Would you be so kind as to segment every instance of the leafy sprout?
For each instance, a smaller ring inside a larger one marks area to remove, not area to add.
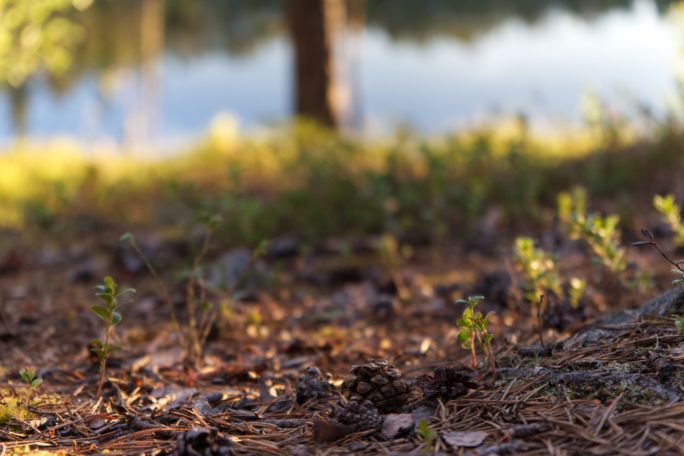
[[[35,389],[43,383],[43,379],[37,376],[36,372],[34,368],[26,368],[21,370],[19,374],[21,379],[27,386],[27,390],[25,402],[27,408],[30,404],[30,400],[33,390]]]
[[[193,259],[190,269],[187,274],[185,303],[186,317],[182,325],[179,320],[167,287],[157,270],[137,244],[134,236],[129,232],[122,235],[120,240],[129,244],[134,251],[141,259],[152,276],[169,310],[173,325],[184,350],[186,359],[192,363],[196,369],[200,369],[204,354],[204,348],[211,329],[220,313],[220,308],[213,303],[208,298],[201,267],[202,262],[208,253],[213,234],[222,220],[221,214],[203,213],[198,216],[198,220],[204,225],[205,233],[199,251]],[[262,241],[252,254],[248,265],[243,268],[237,279],[230,287],[227,295],[232,296],[234,292],[243,282],[249,272],[253,271],[255,263],[266,253],[268,246],[268,241]]]
[[[674,241],[677,246],[684,246],[684,224],[682,223],[680,207],[676,203],[674,195],[669,194],[665,196],[655,195],[653,199],[653,204],[655,208],[661,215],[664,221],[669,224],[674,232]]]
[[[675,316],[675,326],[679,333],[684,336],[684,316],[678,315],[679,316]]]
[[[568,233],[571,239],[581,239],[590,247],[595,257],[595,262],[601,264],[618,278],[622,284],[629,288],[634,288],[640,284],[631,282],[626,276],[628,265],[626,258],[626,251],[621,244],[621,234],[619,229],[620,217],[614,214],[604,215],[587,212],[586,191],[582,188],[577,188],[570,192],[565,192],[558,195],[558,217]]]
[[[100,378],[98,386],[98,395],[100,395],[106,376],[106,366],[107,360],[113,352],[118,350],[122,347],[112,344],[113,332],[115,327],[121,323],[122,319],[119,298],[124,295],[134,293],[134,289],[125,289],[121,291],[117,291],[118,285],[111,276],[106,276],[101,284],[96,286],[96,291],[95,295],[99,298],[102,304],[92,306],[91,311],[104,323],[104,340],[96,338],[91,341],[91,349],[98,358],[100,362],[99,369]]]
[[[528,237],[520,237],[515,240],[514,248],[514,252],[517,265],[521,272],[524,283],[523,286],[525,294],[525,299],[529,302],[535,302],[541,294],[551,291],[556,294],[560,294],[560,280],[556,271],[554,259],[542,249],[535,247],[533,239]]]
[[[458,304],[465,304],[466,308],[464,309],[461,317],[457,322],[460,329],[458,337],[462,347],[470,350],[471,356],[471,366],[474,370],[477,366],[477,358],[476,347],[479,346],[485,354],[488,360],[490,371],[495,371],[495,363],[491,343],[494,335],[488,331],[489,319],[492,312],[485,315],[482,312],[474,310],[478,303],[485,298],[482,296],[471,296],[464,300],[459,300],[455,302]]]
[[[428,422],[424,417],[419,421],[416,432],[424,441],[425,445],[422,451],[423,454],[429,454],[433,452],[434,447],[434,443],[437,438],[437,434],[435,430],[431,428]]]

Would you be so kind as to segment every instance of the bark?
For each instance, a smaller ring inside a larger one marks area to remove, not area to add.
[[[333,40],[336,26],[338,26],[341,12],[340,0],[289,0],[289,22],[294,54],[295,109],[297,115],[315,120],[326,126],[337,128],[339,119],[337,115],[335,103],[335,77]]]
[[[659,296],[635,309],[629,309],[603,318],[581,330],[568,339],[563,342],[563,348],[567,348],[575,346],[585,346],[605,338],[614,337],[628,330],[621,326],[627,325],[648,316],[665,316],[684,313],[684,287],[677,287]]]

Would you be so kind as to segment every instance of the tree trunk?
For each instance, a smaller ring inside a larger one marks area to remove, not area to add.
[[[334,54],[334,39],[335,28],[339,25],[342,9],[341,0],[289,0],[289,22],[294,54],[294,71],[295,107],[297,115],[315,120],[328,127],[337,128],[339,121],[335,99],[335,88],[336,82]]]

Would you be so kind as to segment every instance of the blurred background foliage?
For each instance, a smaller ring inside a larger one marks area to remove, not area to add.
[[[595,203],[619,214],[625,228],[642,216],[654,193],[672,193],[680,199],[684,198],[681,176],[684,166],[681,142],[681,93],[656,113],[638,102],[629,111],[617,111],[599,96],[584,94],[581,124],[566,129],[536,130],[526,112],[514,112],[504,118],[430,136],[406,122],[387,134],[366,136],[350,130],[337,118],[323,126],[293,105],[292,119],[245,134],[232,116],[218,113],[202,134],[170,153],[143,133],[146,141],[91,142],[79,137],[32,137],[28,123],[31,92],[42,82],[66,98],[94,73],[100,95],[115,98],[118,73],[132,68],[136,70],[141,110],[130,121],[121,116],[122,128],[153,130],[155,97],[164,97],[160,75],[166,53],[190,58],[197,53],[225,52],[246,56],[267,41],[282,39],[296,42],[292,4],[278,0],[231,1],[129,0],[0,0],[0,80],[16,127],[0,153],[0,225],[6,230],[46,230],[55,235],[107,228],[122,232],[133,226],[151,227],[180,225],[198,213],[217,212],[227,215],[218,237],[225,243],[257,245],[261,240],[287,235],[314,242],[337,236],[365,236],[389,233],[406,242],[438,244],[456,240],[495,242],[498,236],[518,230],[532,230],[552,224],[556,194],[581,184]],[[511,18],[530,25],[543,20],[553,8],[580,15],[589,21],[605,12],[634,8],[630,0],[596,1],[417,1],[343,1],[347,21],[361,21],[368,30],[380,30],[393,40],[421,45],[436,37],[471,42]],[[669,1],[652,2],[658,12],[681,22],[679,4]],[[325,73],[323,84],[341,92],[334,75]],[[293,61],[310,51],[293,46]],[[293,94],[308,83],[293,77]],[[319,65],[335,63],[336,54],[331,51]],[[331,9],[335,1],[313,2]],[[318,99],[338,107],[334,97]],[[227,91],[240,91],[240,87],[226,87]]]

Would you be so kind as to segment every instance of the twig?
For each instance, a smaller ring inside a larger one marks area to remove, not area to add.
[[[543,335],[543,329],[542,312],[541,312],[545,296],[544,294],[540,294],[537,309],[538,332],[541,347],[544,348],[545,346]]]

